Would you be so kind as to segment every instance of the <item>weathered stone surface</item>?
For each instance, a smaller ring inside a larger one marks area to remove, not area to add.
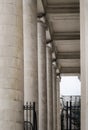
[[[23,89],[23,29],[22,6],[22,0],[0,0],[0,41],[0,116],[0,128],[3,130],[23,130]]]
[[[38,85],[39,99],[38,98],[39,102],[39,130],[47,130],[47,94],[46,79],[46,31],[45,24],[43,22],[39,21],[38,22]]]
[[[61,124],[60,121],[61,123],[60,114],[60,78],[61,77],[57,76],[56,81],[56,86],[57,98],[57,130],[61,130]]]
[[[52,82],[52,49],[49,44],[48,46],[47,44],[46,49],[46,59],[47,63],[46,61],[47,69],[47,130],[53,130],[53,95],[52,97],[53,93]]]
[[[38,66],[37,49],[37,1],[35,0],[23,0],[23,22],[24,38],[24,102],[35,102],[36,104],[36,109],[38,109]]]
[[[53,130],[56,130],[57,129],[56,125],[57,127],[57,114],[56,116],[57,110],[57,103],[56,98],[57,98],[56,85],[56,64],[52,64],[52,78],[53,92]]]

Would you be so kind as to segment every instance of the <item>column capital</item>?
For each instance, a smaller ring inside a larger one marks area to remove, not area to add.
[[[48,43],[47,45],[46,43],[46,47],[50,48],[52,51],[53,46],[52,48],[52,43]]]
[[[47,30],[47,25],[45,19],[43,18],[37,18],[37,22],[41,24],[43,25],[41,26],[44,26]]]
[[[61,80],[60,71],[59,69],[56,69],[56,73],[57,79]]]
[[[56,74],[56,78],[59,79],[60,82],[61,80],[60,72],[57,76]]]
[[[47,40],[46,44],[52,43],[53,41],[54,40],[51,39]]]
[[[57,67],[56,61],[53,61],[52,64],[56,69]]]
[[[56,53],[54,52],[52,52],[52,62],[56,62]]]
[[[43,18],[44,17],[45,19],[46,13],[38,13],[37,16],[37,18]]]

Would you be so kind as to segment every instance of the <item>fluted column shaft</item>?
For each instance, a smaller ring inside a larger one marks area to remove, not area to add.
[[[61,123],[60,118],[60,78],[61,77],[57,76],[56,83],[57,96],[57,130],[61,130],[61,124],[60,121]]]
[[[46,80],[46,29],[45,25],[42,21],[38,21],[38,85],[39,99],[38,97],[39,103],[39,130],[47,130],[47,95]]]
[[[24,85],[23,80],[23,20],[22,15],[23,17],[22,10],[22,0],[17,0],[11,1],[5,0],[0,0],[0,129],[5,130],[23,130],[23,83]]]
[[[52,64],[52,78],[53,92],[53,130],[56,130],[57,128],[57,114],[56,116],[57,110],[57,103],[56,99],[57,99],[56,86],[56,65],[54,64]]]
[[[27,101],[30,102],[35,102],[36,104],[36,109],[39,109],[37,108],[38,102],[38,65],[37,48],[37,1],[35,0],[23,0],[23,21],[24,37],[24,101],[27,102]]]
[[[46,59],[47,63],[46,61],[47,65],[47,130],[53,130],[53,98],[52,94],[53,96],[52,82],[52,49],[50,44],[49,43],[46,47]]]

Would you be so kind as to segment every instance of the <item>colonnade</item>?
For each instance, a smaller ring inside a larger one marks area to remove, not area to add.
[[[36,109],[38,120],[38,130],[60,130],[59,119],[60,110],[59,105],[60,105],[59,98],[59,77],[58,77],[56,72],[57,66],[52,63],[52,51],[53,53],[52,43],[46,44],[46,24],[42,20],[37,18],[37,1],[35,0],[0,0],[0,34],[0,89],[0,127],[4,130],[22,130],[24,129],[23,124],[24,124],[23,111],[23,106],[26,101],[31,102],[35,102],[36,104]]]

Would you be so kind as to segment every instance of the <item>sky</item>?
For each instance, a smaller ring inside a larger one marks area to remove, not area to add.
[[[80,95],[81,93],[81,85],[80,81],[77,76],[63,76],[61,77],[60,88],[60,96],[63,95]]]

